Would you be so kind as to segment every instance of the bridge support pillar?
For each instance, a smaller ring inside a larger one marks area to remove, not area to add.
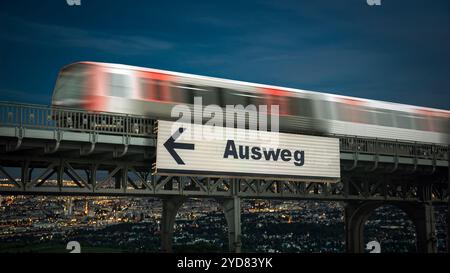
[[[114,176],[114,188],[116,189],[120,189],[122,184],[123,184],[122,177],[123,179],[122,171],[118,171]]]
[[[173,238],[174,226],[176,215],[179,209],[184,202],[186,198],[174,196],[175,197],[171,197],[163,199],[162,214],[161,222],[160,226],[161,236],[161,252],[173,252],[172,246]]]
[[[22,165],[21,172],[21,177],[22,187],[26,188],[25,187],[26,183],[29,183],[30,177],[30,170],[29,168],[30,162],[29,160],[25,160]]]
[[[404,211],[415,225],[416,241],[416,248],[418,252],[427,253],[433,253],[437,252],[434,211],[433,206],[429,203],[418,203],[414,204],[400,203],[391,203]],[[350,202],[346,203],[344,210],[345,231],[346,243],[346,251],[352,253],[362,253],[365,251],[364,238],[364,225],[371,213],[378,207],[389,204],[390,203],[385,203],[370,201],[364,202]]]
[[[128,175],[126,166],[124,166],[114,175],[115,189],[121,189],[125,190],[127,182],[128,177],[126,176]]]
[[[415,225],[416,231],[416,237],[417,251],[423,253],[437,253],[437,242],[435,226],[435,221],[434,210],[432,205],[428,203],[418,204],[419,205],[412,206],[411,211],[409,215]]]
[[[225,199],[218,200],[221,205],[224,212],[228,227],[228,236],[229,244],[228,244],[230,252],[240,253],[242,244],[241,241],[241,201],[239,197],[235,196],[234,197]]]
[[[346,241],[346,252],[351,253],[364,253],[364,240],[363,231],[364,223],[363,214],[357,213],[359,208],[360,204],[356,202],[348,202],[345,204],[344,211],[345,237]]]

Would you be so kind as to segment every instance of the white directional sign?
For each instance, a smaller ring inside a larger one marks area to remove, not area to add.
[[[158,121],[157,155],[156,164],[156,173],[162,175],[195,175],[207,177],[237,177],[300,180],[334,182],[340,179],[340,163],[339,142],[338,138],[333,138],[281,133],[253,131],[242,129],[215,127],[212,126],[163,121]]]

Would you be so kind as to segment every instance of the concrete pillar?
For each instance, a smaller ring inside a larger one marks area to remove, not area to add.
[[[179,209],[186,199],[186,198],[182,197],[174,196],[176,197],[171,197],[163,199],[163,206],[161,222],[160,226],[161,232],[161,252],[173,252],[172,245],[174,228],[175,218],[177,213]]]
[[[234,197],[221,200],[218,201],[221,205],[224,212],[228,227],[229,251],[231,252],[240,253],[242,244],[241,241],[241,201],[239,197],[235,196]]]

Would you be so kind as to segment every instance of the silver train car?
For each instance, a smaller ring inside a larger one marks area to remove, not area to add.
[[[411,142],[418,142],[450,145],[450,111],[372,100],[287,88],[230,80],[145,68],[123,65],[93,62],[78,62],[64,67],[59,74],[52,97],[52,105],[58,107],[70,107],[89,111],[128,114],[151,117],[155,119],[176,120],[170,116],[173,106],[180,104],[192,105],[195,97],[202,97],[203,105],[268,105],[279,105],[280,132],[303,133],[326,135],[341,135]]]

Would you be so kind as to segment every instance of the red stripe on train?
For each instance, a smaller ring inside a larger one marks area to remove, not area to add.
[[[271,114],[271,106],[274,105],[278,105],[279,107],[279,116],[294,116],[293,112],[291,108],[289,98],[291,97],[291,93],[287,91],[277,89],[269,88],[261,88],[262,92],[264,95],[265,104],[268,106],[268,113]]]
[[[105,76],[105,72],[101,66],[90,66],[88,69],[88,75],[87,80],[84,85],[84,108],[90,111],[107,111],[107,104]]]

